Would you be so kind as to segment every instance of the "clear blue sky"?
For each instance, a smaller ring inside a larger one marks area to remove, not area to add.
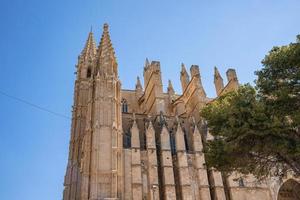
[[[70,116],[73,94],[75,65],[92,24],[98,44],[104,21],[108,22],[119,65],[120,78],[124,88],[133,88],[137,74],[141,76],[145,58],[161,61],[161,65],[164,83],[171,79],[177,93],[181,92],[179,80],[180,63],[184,62],[188,67],[192,64],[199,64],[201,71],[203,84],[209,97],[215,96],[213,81],[213,66],[218,66],[223,76],[228,67],[236,68],[240,83],[253,82],[255,78],[253,72],[261,67],[260,61],[272,46],[286,44],[295,40],[295,36],[300,33],[300,0],[253,0],[243,1],[239,0],[213,1],[190,0],[186,1],[162,0],[145,1],[137,0],[96,0],[92,1],[84,0],[0,0],[0,91],[5,92],[64,115]],[[0,95],[0,200],[61,200],[63,181],[67,159],[70,130],[70,120],[58,117]]]

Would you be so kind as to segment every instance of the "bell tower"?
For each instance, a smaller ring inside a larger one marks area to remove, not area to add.
[[[120,93],[121,84],[118,75],[118,68],[114,51],[110,38],[107,24],[104,24],[102,37],[97,50],[96,50],[91,32],[85,48],[79,59],[80,63],[78,64],[76,84],[80,86],[75,86],[75,96],[77,92],[78,88],[84,88],[84,95],[78,99],[75,97],[74,102],[73,120],[71,133],[71,137],[69,161],[72,164],[68,164],[65,183],[65,188],[63,200],[85,200],[122,199],[122,142],[121,101],[121,91]],[[69,168],[75,167],[77,173],[70,172]],[[78,141],[72,140],[73,135],[78,135]],[[85,112],[77,111],[82,108]],[[83,62],[81,60],[86,58],[88,60]],[[72,155],[75,150],[77,156]],[[80,84],[83,80],[85,84]],[[73,147],[73,143],[78,147]],[[72,161],[76,157],[76,162]],[[79,102],[84,99],[83,103]]]

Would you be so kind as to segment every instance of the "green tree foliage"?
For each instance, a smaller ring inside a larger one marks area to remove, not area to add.
[[[300,175],[300,66],[300,36],[297,36],[297,42],[281,47],[274,47],[265,58],[262,62],[264,67],[257,73],[256,89],[248,84],[240,87],[237,91],[227,93],[209,104],[201,111],[201,116],[206,120],[209,131],[215,138],[211,141],[207,141],[205,149],[207,164],[209,166],[225,172],[239,171],[245,174],[251,173],[261,178],[270,175],[284,175],[287,171],[292,170],[296,175]]]

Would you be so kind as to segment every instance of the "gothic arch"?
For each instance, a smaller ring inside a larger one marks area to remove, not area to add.
[[[121,101],[122,108],[122,112],[124,113],[128,113],[128,105],[127,100],[123,98]]]
[[[277,200],[300,200],[300,183],[292,179],[290,179],[283,183],[279,189],[277,197]]]

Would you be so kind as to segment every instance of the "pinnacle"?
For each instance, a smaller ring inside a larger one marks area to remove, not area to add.
[[[176,118],[177,126],[177,133],[180,132],[182,132],[182,129],[180,121],[178,116],[174,117]]]
[[[106,23],[104,23],[103,27],[104,31],[108,31],[109,25]]]
[[[162,131],[160,132],[164,133],[168,133],[167,134],[169,133],[168,130],[168,129],[165,123],[163,123],[162,126]]]
[[[168,88],[172,88],[173,90],[173,86],[171,80],[168,80]]]
[[[186,72],[186,69],[184,63],[182,63],[181,66],[181,70],[182,72]]]
[[[182,75],[185,74],[188,76],[188,74],[185,67],[184,63],[182,63],[181,66],[181,73]]]
[[[221,77],[220,73],[219,72],[217,67],[215,65],[214,70],[214,76],[217,77]]]
[[[148,59],[147,57],[145,61],[145,66],[143,67],[147,68],[150,64],[149,60]]]
[[[141,88],[142,88],[142,87],[139,76],[137,76],[136,89]]]
[[[153,121],[149,120],[149,124],[147,130],[154,129],[153,126],[152,122]]]
[[[91,58],[95,56],[96,52],[96,46],[94,38],[93,33],[91,30],[89,34],[84,48],[81,54],[81,57],[85,60],[91,57]]]
[[[198,125],[194,125],[194,132],[192,133],[196,134],[200,134],[199,130],[197,126]]]
[[[168,89],[167,87],[168,92],[173,92],[174,94],[174,90],[171,80],[168,80]]]
[[[103,31],[102,36],[98,49],[98,53],[99,59],[102,58],[114,58],[112,59],[116,60],[115,55],[114,49],[112,45],[110,37],[108,28],[109,28],[108,24],[106,22],[103,26]]]
[[[132,128],[137,127],[136,118],[136,116],[134,112],[133,115],[133,123]]]

